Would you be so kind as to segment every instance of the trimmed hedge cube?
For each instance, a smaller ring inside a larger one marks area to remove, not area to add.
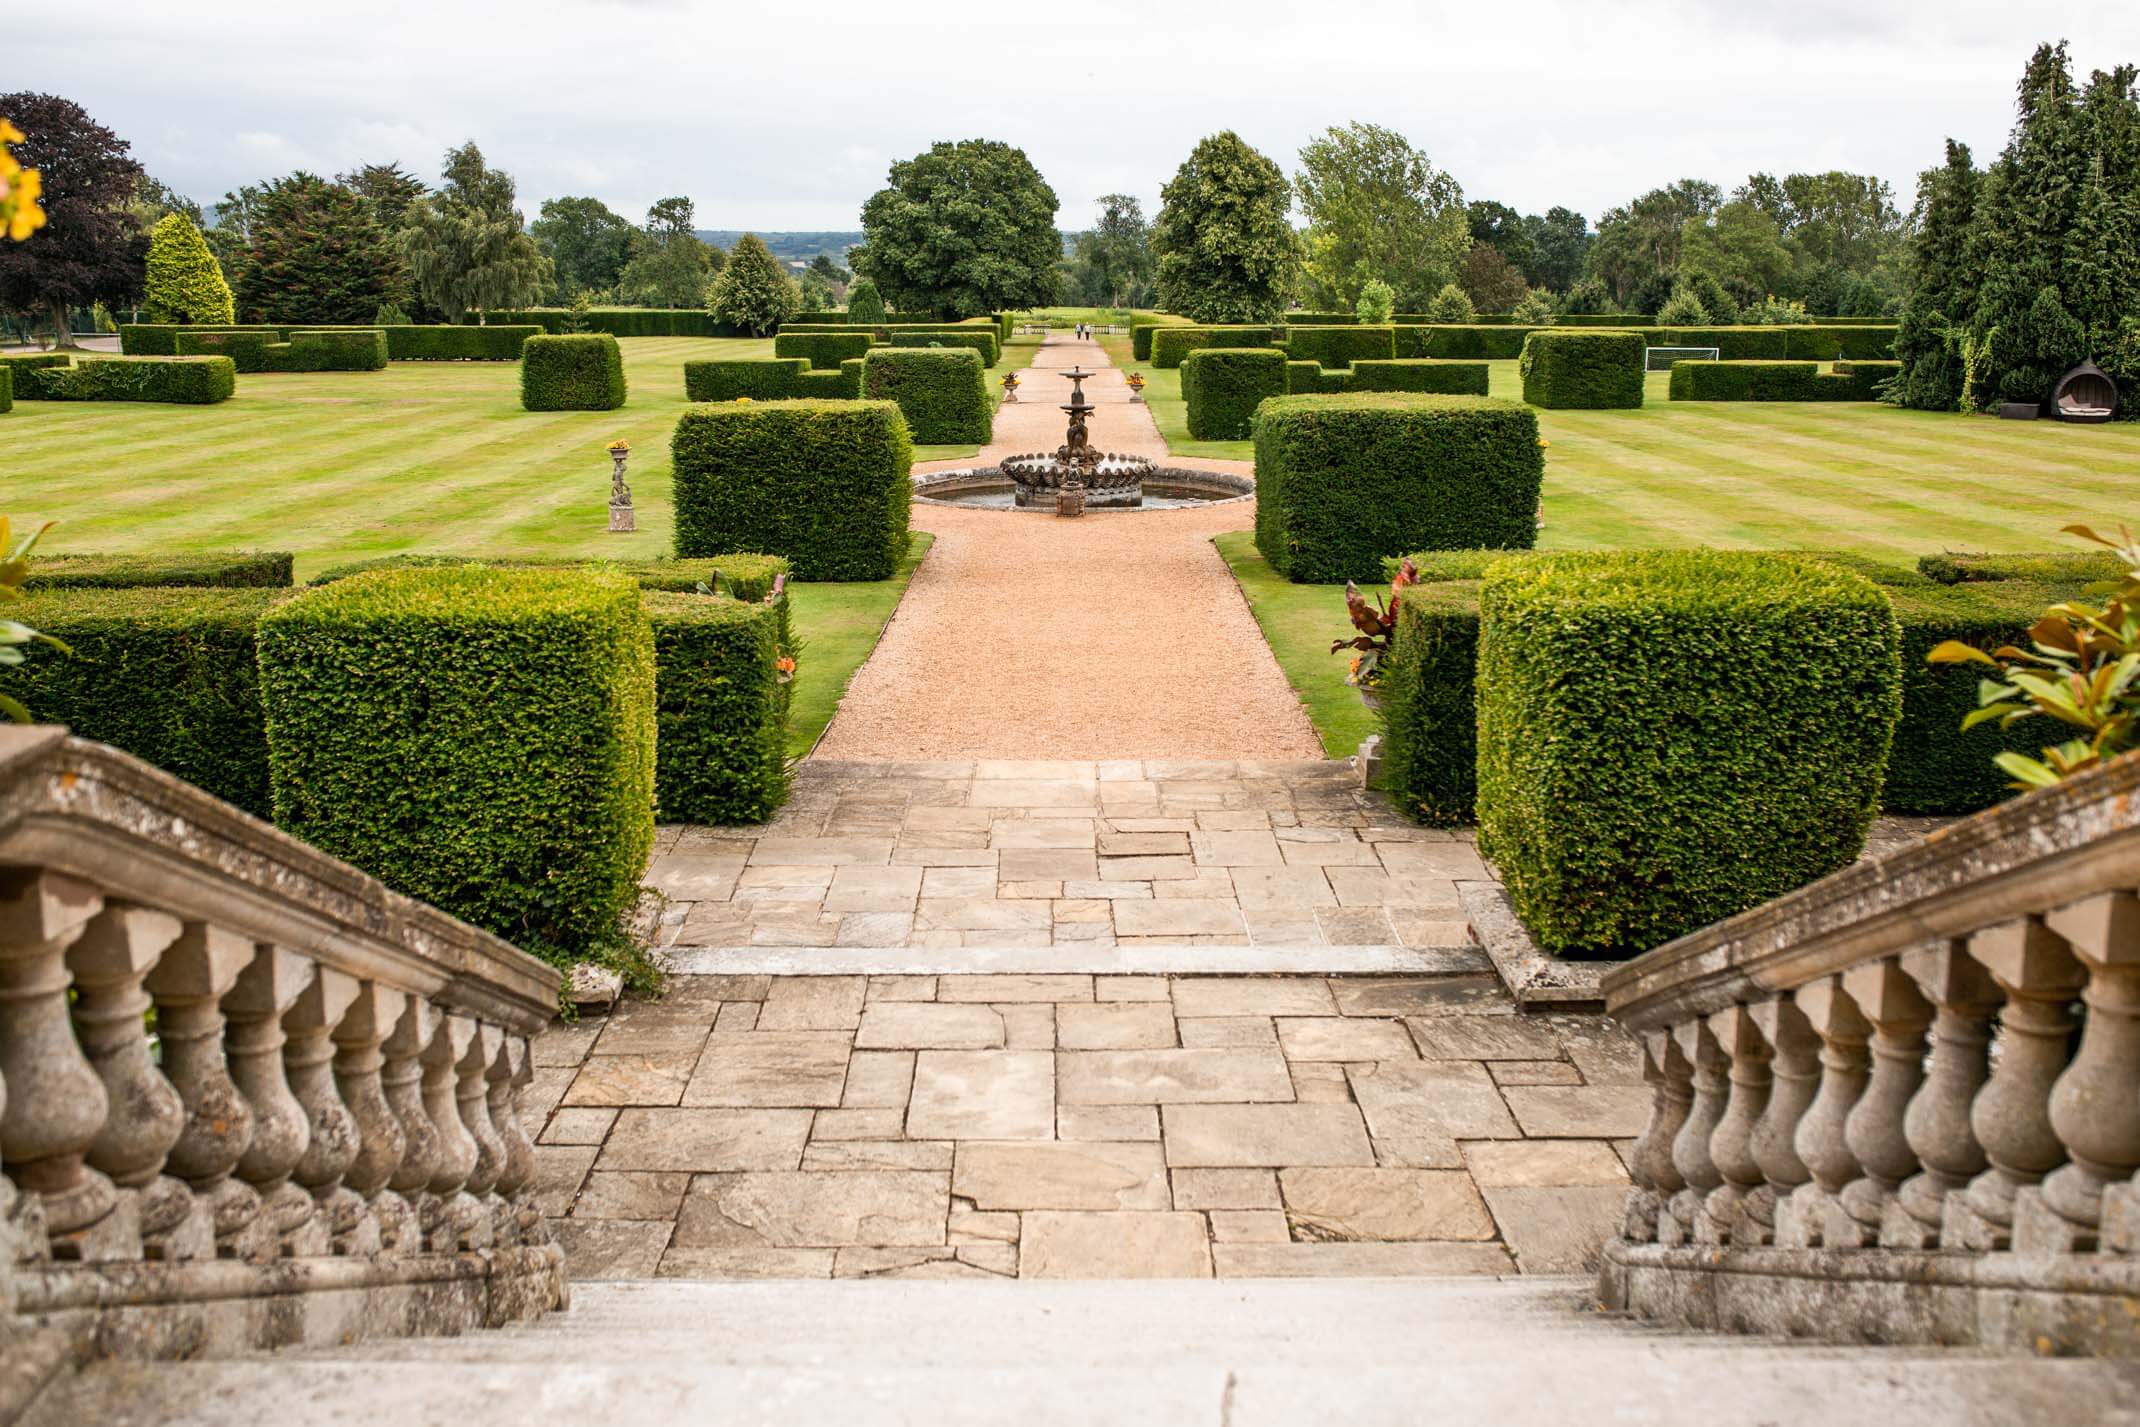
[[[276,821],[286,830],[413,895],[563,965],[614,942],[636,895],[652,840],[655,781],[655,663],[651,629],[636,582],[619,573],[465,567],[375,572],[302,593],[271,610],[258,625],[259,661]]]
[[[789,357],[768,359],[726,359],[687,361],[683,366],[687,398],[692,401],[732,401],[745,396],[755,401],[784,399],[795,396],[800,378],[811,370],[807,358]]]
[[[980,354],[964,347],[938,350],[888,347],[871,350],[863,359],[863,398],[894,401],[905,415],[911,441],[916,444],[986,444],[992,435],[993,411]]]
[[[787,401],[706,404],[688,409],[680,416],[672,442],[676,555],[684,559],[750,552],[784,556],[799,580],[880,580],[893,576],[909,541],[912,447],[905,419],[892,401]],[[957,352],[977,376],[977,357]]]
[[[1440,394],[1485,396],[1489,394],[1490,368],[1483,362],[1414,359],[1410,360],[1357,360],[1343,376],[1345,391],[1402,391]]]
[[[1640,333],[1542,329],[1531,332],[1524,340],[1520,361],[1524,400],[1531,405],[1551,409],[1601,409],[1640,408],[1644,398],[1644,338]]]
[[[1397,595],[1397,626],[1379,684],[1384,726],[1381,785],[1400,811],[1431,826],[1468,824],[1473,818],[1477,784],[1474,680],[1479,624],[1477,579],[1418,584]]]
[[[868,331],[827,333],[793,333],[783,330],[774,337],[774,355],[779,358],[802,358],[814,369],[837,369],[842,361],[864,356],[874,343]]]
[[[608,334],[530,335],[522,346],[521,379],[523,408],[531,411],[606,410],[621,408],[626,402],[626,381],[617,340]]]
[[[1186,406],[1189,434],[1196,440],[1235,440],[1248,438],[1255,409],[1265,398],[1287,394],[1289,364],[1284,353],[1275,348],[1202,348],[1189,353],[1180,366],[1180,387]]]
[[[776,812],[787,797],[786,722],[789,686],[782,682],[777,665],[785,650],[782,611],[772,605],[692,594],[648,593],[644,601],[652,623],[657,669],[657,809],[661,821],[714,825],[762,822]]]
[[[1298,583],[1377,578],[1386,557],[1421,548],[1530,548],[1536,541],[1536,515],[1545,464],[1534,411],[1515,403],[1485,398],[1382,393],[1336,396],[1285,396],[1262,404],[1254,420],[1257,547],[1274,569]]]
[[[277,370],[293,372],[385,370],[389,357],[387,336],[382,329],[350,331],[296,331],[276,356],[279,362]]]
[[[1803,885],[1855,860],[1877,809],[1901,699],[1900,630],[1886,594],[1863,578],[1807,557],[1749,552],[1648,551],[1527,556],[1493,563],[1482,580],[1478,667],[1478,810],[1481,851],[1494,858],[1519,915],[1546,951],[1611,957],[1638,953]]]
[[[204,331],[180,330],[173,335],[172,343],[176,356],[217,355],[230,357],[238,374],[263,373],[272,369],[269,353],[272,346],[278,345],[278,333],[247,331]]]
[[[1395,359],[1394,327],[1385,324],[1358,326],[1311,326],[1291,329],[1285,344],[1288,356],[1297,360],[1314,360],[1327,369],[1346,369],[1356,361]]]
[[[1156,328],[1152,334],[1148,358],[1155,368],[1164,369],[1177,367],[1190,351],[1207,347],[1251,347],[1273,345],[1276,339],[1274,329],[1264,323],[1220,326],[1172,326]]]
[[[1000,357],[1000,341],[993,330],[939,330],[913,331],[894,328],[889,332],[888,345],[899,348],[942,348],[969,347],[981,357],[984,367],[993,368]]]
[[[39,721],[67,724],[80,736],[111,744],[263,819],[271,813],[267,749],[263,727],[254,635],[258,620],[284,593],[275,589],[70,588],[45,585],[9,607],[8,615],[68,643],[73,654],[35,657],[9,671],[8,686]]]

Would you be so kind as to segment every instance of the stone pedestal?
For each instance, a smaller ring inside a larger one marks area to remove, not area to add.
[[[1061,517],[1078,517],[1084,513],[1086,500],[1084,488],[1080,485],[1067,485],[1058,489],[1056,501],[1056,514]]]

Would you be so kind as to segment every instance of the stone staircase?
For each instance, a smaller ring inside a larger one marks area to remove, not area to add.
[[[650,1426],[673,1423],[1027,1424],[1297,1427],[1301,1424],[1745,1424],[1820,1423],[1820,1427],[2140,1422],[2140,1367],[2098,1360],[2041,1361],[1942,1349],[1846,1348],[1661,1332],[1596,1312],[1587,1280],[1511,1280],[967,1283],[890,1282],[742,1283],[627,1281],[576,1284],[572,1310],[529,1325],[455,1338],[387,1341],[206,1362],[97,1364],[46,1392],[27,1423],[303,1427],[380,1422],[481,1427],[534,1420]]]

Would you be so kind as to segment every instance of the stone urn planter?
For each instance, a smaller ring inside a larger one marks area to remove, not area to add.
[[[1383,700],[1378,686],[1360,684],[1355,686],[1358,695],[1365,708],[1379,716],[1383,711]]]

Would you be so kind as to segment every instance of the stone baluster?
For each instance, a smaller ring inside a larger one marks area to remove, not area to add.
[[[1729,1095],[1724,1114],[1711,1137],[1708,1152],[1722,1183],[1708,1194],[1704,1218],[1697,1226],[1697,1241],[1709,1243],[1733,1243],[1745,1200],[1765,1186],[1764,1174],[1752,1151],[1752,1137],[1771,1096],[1770,1047],[1745,1006],[1732,1006],[1709,1016],[1708,1027],[1721,1053],[1728,1059]]]
[[[361,1252],[377,1247],[377,1227],[368,1220],[362,1198],[343,1187],[343,1175],[361,1149],[357,1122],[342,1100],[333,1076],[333,1033],[358,997],[360,983],[346,973],[320,965],[311,982],[283,1017],[285,1069],[293,1095],[306,1116],[308,1142],[291,1176],[315,1205],[314,1228],[321,1237],[309,1239],[306,1253],[332,1253],[336,1240],[357,1245]]]
[[[2140,1166],[2140,897],[2121,891],[2091,897],[2046,914],[2046,926],[2064,940],[2089,977],[2082,998],[2087,1008],[2077,1051],[2055,1082],[2048,1105],[2051,1126],[2065,1150],[2069,1161],[2046,1177],[2039,1188],[2022,1190],[2016,1212],[2014,1246],[2019,1252],[2067,1253],[2093,1250],[2098,1245],[2103,1193],[2110,1185],[2128,1180]]]
[[[1748,1007],[1748,1018],[1769,1047],[1771,1084],[1766,1106],[1750,1137],[1749,1150],[1762,1175],[1763,1184],[1742,1200],[1738,1220],[1733,1227],[1733,1243],[1753,1247],[1775,1242],[1776,1207],[1811,1180],[1811,1172],[1796,1151],[1796,1129],[1815,1100],[1821,1082],[1820,1043],[1802,1011],[1789,995],[1781,995]]]
[[[1924,1083],[1910,1101],[1904,1120],[1905,1135],[1922,1168],[1901,1185],[1884,1215],[1880,1243],[1891,1248],[1931,1249],[1940,1247],[1945,1199],[1964,1188],[1987,1164],[1970,1125],[1971,1104],[1989,1075],[1990,1019],[2000,1005],[2000,992],[1981,964],[1968,955],[1963,939],[1946,939],[1904,953],[1899,962],[1934,1007],[1929,1064]]]
[[[1692,1106],[1671,1147],[1671,1157],[1683,1185],[1669,1200],[1671,1226],[1660,1217],[1660,1242],[1693,1243],[1704,1220],[1707,1197],[1724,1182],[1711,1156],[1710,1141],[1722,1121],[1729,1091],[1729,1062],[1704,1019],[1697,1019],[1672,1027],[1673,1038],[1692,1069]]]
[[[225,1020],[221,1005],[257,952],[252,942],[242,936],[200,923],[190,923],[157,962],[145,983],[155,1002],[163,1069],[186,1110],[184,1128],[165,1161],[167,1171],[185,1181],[209,1213],[218,1257],[255,1259],[272,1252],[272,1236],[261,1217],[259,1197],[251,1186],[233,1176],[254,1135],[253,1109],[229,1072],[224,1042]]]
[[[1669,1215],[1668,1202],[1685,1185],[1671,1157],[1673,1144],[1687,1117],[1692,1101],[1692,1069],[1668,1032],[1651,1032],[1642,1038],[1645,1080],[1655,1086],[1649,1118],[1630,1158],[1634,1188],[1630,1193],[1622,1236],[1634,1242],[1656,1242]]]
[[[49,1252],[57,1258],[88,1261],[138,1258],[139,1240],[131,1197],[122,1197],[109,1178],[89,1164],[88,1156],[104,1125],[109,1105],[105,1084],[79,1047],[67,1006],[71,980],[66,953],[102,908],[102,896],[92,885],[46,871],[0,869],[0,1077],[10,1089],[0,1120],[0,1161],[18,1189],[35,1202],[44,1220]]]
[[[1933,1018],[1933,1008],[1893,957],[1843,972],[1843,986],[1872,1028],[1870,1077],[1845,1123],[1845,1141],[1861,1173],[1844,1188],[1826,1226],[1825,1242],[1831,1247],[1877,1246],[1885,1211],[1903,1181],[1918,1171],[1919,1161],[1908,1143],[1904,1122],[1909,1105],[1924,1080],[1926,1031]]]
[[[502,1149],[502,1166],[492,1191],[499,1203],[498,1231],[502,1242],[520,1243],[522,1229],[520,1192],[533,1182],[535,1167],[534,1146],[518,1120],[515,1079],[526,1064],[527,1048],[524,1038],[504,1034],[500,1050],[487,1076],[487,1105],[489,1118],[499,1137]]]
[[[90,1149],[89,1162],[134,1201],[145,1256],[154,1260],[180,1260],[214,1256],[214,1224],[207,1205],[181,1180],[163,1173],[166,1158],[185,1129],[187,1110],[178,1092],[153,1061],[144,1019],[152,1004],[143,979],[185,928],[178,918],[141,906],[108,903],[67,952],[77,991],[73,1017],[81,1046],[106,1087],[109,1106],[104,1125]]]
[[[535,1191],[538,1172],[538,1157],[521,1112],[522,1098],[534,1079],[531,1045],[526,1036],[514,1036],[511,1041],[514,1056],[509,1103],[511,1110],[511,1130],[508,1143],[517,1145],[508,1155],[511,1176],[514,1181],[509,1196],[517,1206],[522,1243],[545,1244],[553,1241]]]
[[[479,1022],[469,1050],[460,1064],[456,1099],[462,1121],[477,1146],[477,1159],[463,1188],[481,1205],[487,1218],[495,1219],[498,1205],[493,1191],[505,1168],[505,1145],[489,1115],[489,1077],[502,1047],[503,1033],[497,1026]]]
[[[421,1226],[427,1213],[436,1209],[428,1186],[441,1161],[440,1135],[423,1103],[423,1055],[439,1029],[441,1018],[436,1008],[422,996],[411,996],[401,1018],[383,1045],[382,1089],[403,1133],[404,1148],[386,1189],[374,1199],[374,1215],[380,1221],[383,1250],[397,1256],[416,1254],[423,1249]]]
[[[406,992],[367,981],[332,1034],[334,1043],[333,1077],[337,1093],[357,1127],[359,1149],[343,1173],[344,1191],[356,1197],[364,1211],[358,1227],[345,1232],[338,1224],[334,1247],[337,1254],[377,1254],[385,1242],[386,1219],[406,1209],[387,1188],[406,1150],[407,1136],[385,1094],[382,1073],[386,1061],[382,1046],[404,1016],[410,997]]]
[[[423,1100],[426,1111],[439,1137],[438,1165],[429,1183],[435,1217],[427,1216],[423,1223],[428,1248],[436,1253],[484,1247],[477,1234],[477,1220],[488,1223],[464,1188],[480,1154],[477,1144],[462,1119],[457,1099],[460,1063],[469,1056],[477,1031],[472,1019],[448,1015],[424,1054]]]
[[[1861,1171],[1847,1143],[1847,1121],[1869,1077],[1867,1043],[1871,1030],[1837,976],[1831,974],[1797,989],[1793,997],[1820,1043],[1821,1080],[1816,1098],[1799,1121],[1793,1141],[1796,1152],[1812,1176],[1776,1207],[1775,1241],[1780,1247],[1818,1247],[1823,1241],[1830,1210],[1839,1207],[1838,1195]]]
[[[317,967],[296,953],[270,944],[258,944],[253,959],[224,1000],[230,1073],[253,1111],[254,1133],[236,1172],[261,1198],[261,1218],[273,1242],[270,1251],[296,1257],[327,1253],[326,1236],[318,1225],[315,1202],[290,1179],[310,1140],[309,1119],[289,1088],[282,1051],[286,1041],[282,1018],[311,982]]]
[[[2065,1160],[2065,1150],[2051,1124],[2048,1107],[2052,1088],[2066,1065],[2075,1019],[2072,1006],[2087,976],[2065,941],[2039,918],[2029,917],[1977,932],[1969,940],[1969,954],[1984,965],[2005,995],[1994,1071],[1971,1107],[1971,1127],[1991,1166],[1973,1180],[1965,1194],[1948,1197],[1941,1239],[1946,1246],[1998,1251],[2011,1245],[2017,1191],[2038,1182]]]

